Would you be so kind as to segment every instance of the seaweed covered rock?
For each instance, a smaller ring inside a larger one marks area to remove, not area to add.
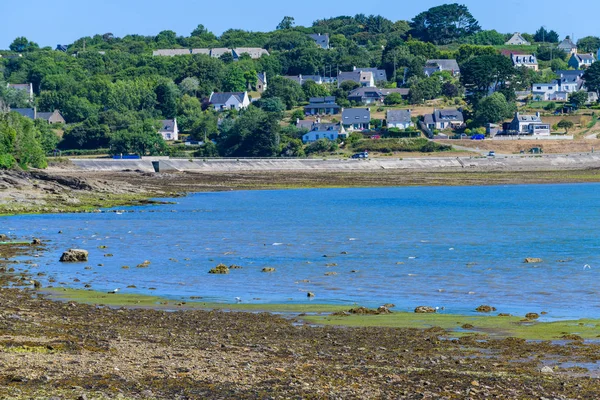
[[[269,273],[274,272],[277,270],[274,268],[270,267],[266,267],[262,269],[262,272]]]
[[[526,263],[540,263],[544,261],[540,258],[527,258],[523,261]]]
[[[478,312],[485,313],[489,313],[497,310],[496,308],[488,305],[482,305],[476,308],[477,313]]]
[[[534,320],[539,318],[539,314],[535,313],[529,313],[525,315],[526,318],[530,320]]]
[[[210,270],[209,273],[212,274],[228,274],[230,270],[229,269],[226,265],[222,264],[220,264]]]
[[[435,313],[436,311],[436,309],[432,307],[426,306],[419,306],[415,308],[414,312],[417,313]]]
[[[8,240],[8,236],[4,234],[0,234],[0,241],[6,241]]]
[[[88,261],[88,251],[80,249],[70,249],[65,252],[61,255],[60,262],[84,262]]]
[[[150,261],[146,260],[144,262],[137,265],[136,267],[139,268],[147,268],[151,263]]]

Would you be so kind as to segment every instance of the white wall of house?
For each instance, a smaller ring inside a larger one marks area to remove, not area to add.
[[[411,122],[388,122],[387,126],[390,128],[406,129],[414,126],[415,125]]]

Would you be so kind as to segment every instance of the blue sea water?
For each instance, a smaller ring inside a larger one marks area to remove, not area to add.
[[[548,312],[548,319],[600,317],[600,234],[600,185],[594,184],[475,187],[433,187],[243,191],[193,194],[176,200],[176,205],[134,207],[123,213],[29,215],[0,218],[0,231],[23,237],[39,237],[50,242],[50,250],[40,255],[32,272],[45,272],[45,286],[51,277],[64,286],[80,288],[89,283],[95,290],[111,290],[119,286],[123,292],[154,294],[176,299],[200,296],[204,301],[233,302],[236,296],[248,303],[303,303],[310,302],[373,306],[394,302],[399,310],[411,310],[420,305],[443,307],[446,313],[472,313],[478,305],[489,304],[506,313]],[[83,264],[58,263],[61,252],[69,248],[82,248],[90,251],[90,262]],[[242,265],[243,269],[220,275],[207,274],[218,263]],[[543,264],[524,264],[525,257],[542,257]],[[146,260],[152,261],[148,269],[134,267]],[[276,267],[275,273],[260,272],[265,267]],[[305,295],[310,291],[317,295],[312,301]],[[124,289],[133,284],[138,289]]]

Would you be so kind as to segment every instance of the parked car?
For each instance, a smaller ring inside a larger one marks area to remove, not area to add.
[[[368,152],[364,151],[366,152],[355,153],[357,154],[352,155],[352,158],[355,159],[364,159],[368,158]]]
[[[495,151],[489,151],[488,156],[491,157],[495,157],[496,153],[495,155]]]
[[[485,135],[483,134],[477,134],[472,136],[471,135],[471,140],[483,140],[485,139]]]

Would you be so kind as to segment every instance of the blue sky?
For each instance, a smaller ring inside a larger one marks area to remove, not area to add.
[[[467,5],[484,29],[495,29],[501,32],[532,32],[543,25],[558,32],[562,38],[566,35],[574,35],[576,39],[589,35],[600,36],[598,17],[600,10],[600,2],[596,0],[580,0],[570,8],[563,0],[546,0],[542,2],[534,2],[530,0],[450,0],[446,1],[432,0],[409,1],[403,0],[325,0],[288,1],[284,0],[227,0],[221,1],[197,0],[103,0],[99,1],[73,0],[29,0],[24,4],[0,0],[0,49],[6,49],[15,37],[24,36],[42,46],[55,46],[59,44],[69,44],[81,37],[110,32],[120,37],[129,34],[154,35],[163,30],[171,30],[186,36],[200,23],[218,35],[228,28],[239,28],[252,31],[264,31],[273,30],[285,14],[293,16],[299,25],[309,25],[315,20],[339,15],[380,14],[392,20],[411,19],[417,14],[434,6],[455,1]]]

